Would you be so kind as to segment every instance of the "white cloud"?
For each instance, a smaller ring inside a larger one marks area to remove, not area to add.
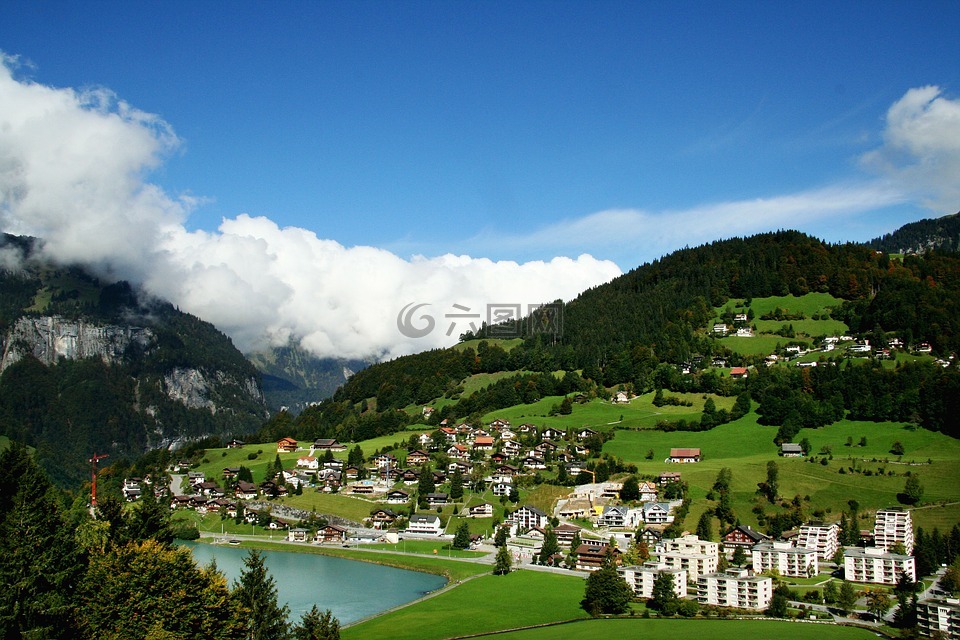
[[[864,165],[888,177],[904,191],[915,195],[928,208],[940,214],[953,213],[960,210],[960,99],[953,100],[943,97],[941,88],[934,86],[909,89],[887,112],[883,146],[864,155],[862,161]]]
[[[388,357],[451,344],[469,323],[459,318],[450,338],[446,333],[451,320],[444,317],[458,304],[485,318],[487,303],[531,304],[571,298],[584,289],[613,278],[621,272],[614,263],[586,256],[520,263],[450,255],[406,260],[377,247],[346,247],[301,228],[282,228],[267,218],[242,215],[224,220],[216,232],[188,231],[184,225],[194,200],[171,196],[145,178],[180,143],[170,126],[155,116],[134,109],[105,90],[81,91],[54,88],[14,78],[11,58],[0,58],[0,217],[4,231],[43,237],[49,254],[62,261],[81,261],[143,284],[150,291],[219,326],[244,350],[286,342],[290,337],[301,338],[304,346],[319,356]],[[406,338],[397,327],[397,315],[410,302],[430,304],[420,310],[436,318],[436,330],[419,339]]]
[[[620,262],[633,265],[656,258],[684,246],[693,246],[723,238],[748,235],[781,228],[800,229],[815,226],[818,222],[835,221],[903,202],[907,199],[901,191],[885,181],[867,183],[838,185],[787,195],[749,200],[714,203],[683,210],[649,211],[633,209],[617,209],[601,211],[579,218],[562,221],[526,235],[493,238],[481,237],[473,239],[476,244],[496,243],[499,247],[520,251],[536,247],[554,251],[579,250],[607,256],[623,256]]]

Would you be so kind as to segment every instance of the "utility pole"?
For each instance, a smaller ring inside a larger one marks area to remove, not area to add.
[[[92,465],[92,484],[91,507],[91,513],[95,516],[95,512],[97,504],[96,490],[97,470],[97,465],[98,461],[109,457],[109,454],[100,454],[94,453],[92,457],[89,461]]]

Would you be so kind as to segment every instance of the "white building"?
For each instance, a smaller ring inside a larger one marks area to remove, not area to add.
[[[440,519],[437,515],[419,514],[410,515],[407,531],[411,533],[433,535],[439,535],[443,532]]]
[[[741,608],[745,609],[762,610],[768,608],[772,597],[773,586],[772,578],[753,575],[747,570],[728,570],[723,573],[713,573],[699,576],[697,583],[697,601],[703,604]]]
[[[913,556],[889,553],[882,547],[871,547],[863,548],[855,547],[844,550],[844,563],[845,579],[852,582],[861,582],[894,585],[898,582],[902,573],[906,574],[913,583],[916,579],[915,560]]]
[[[898,542],[903,544],[906,554],[912,554],[914,543],[911,513],[907,510],[899,507],[889,507],[877,511],[874,530],[875,545],[889,550]]]
[[[960,638],[960,600],[953,598],[942,599],[922,600],[917,604],[917,618],[922,636],[932,636],[936,631],[948,638],[955,639]]]
[[[673,569],[662,563],[652,561],[640,566],[625,566],[618,569],[619,573],[634,590],[638,598],[648,599],[652,597],[654,582],[661,573],[667,573],[672,575],[674,592],[678,598],[687,598],[687,572],[681,569]]]
[[[695,535],[687,535],[680,538],[664,539],[661,543],[661,548],[658,555],[661,563],[672,569],[686,571],[690,580],[695,582],[701,574],[715,573],[718,569],[719,543],[701,540]]]
[[[799,548],[811,549],[816,551],[820,560],[827,561],[831,560],[839,548],[839,526],[835,523],[810,522],[800,526],[795,545]]]
[[[526,530],[534,528],[545,528],[548,520],[547,514],[543,511],[529,505],[525,505],[517,510],[510,516],[510,520],[514,523],[519,530]]]
[[[776,541],[756,544],[752,549],[752,559],[754,572],[761,573],[775,571],[784,576],[801,577],[811,577],[819,574],[818,552],[812,549],[794,547],[788,542]]]

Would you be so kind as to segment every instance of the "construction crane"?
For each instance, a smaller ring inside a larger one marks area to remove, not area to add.
[[[97,505],[96,491],[97,471],[97,465],[98,461],[109,457],[109,454],[100,454],[94,453],[92,457],[89,461],[92,465],[92,487],[91,508],[91,512],[94,513]]]

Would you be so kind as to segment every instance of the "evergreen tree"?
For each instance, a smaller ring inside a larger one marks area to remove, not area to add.
[[[77,583],[84,569],[84,558],[78,551],[71,530],[67,525],[48,479],[23,446],[13,444],[0,455],[0,468],[4,469],[5,479],[0,485],[0,585],[0,638],[32,637],[69,637],[74,634],[73,599]]]
[[[451,485],[449,497],[455,501],[461,499],[464,493],[463,476],[459,464],[455,469],[451,477]]]
[[[571,540],[570,551],[571,553],[575,553],[582,543],[582,541],[579,530],[575,531]]]
[[[630,475],[624,482],[620,492],[620,497],[623,502],[629,502],[638,500],[640,497],[639,483],[635,475]]]
[[[712,524],[712,518],[709,511],[706,511],[700,515],[696,531],[697,535],[701,540],[710,541],[713,539]]]
[[[494,544],[497,547],[505,547],[508,538],[509,532],[508,528],[505,526],[498,527],[495,535]]]
[[[789,589],[784,585],[779,585],[774,589],[770,604],[766,612],[769,615],[773,617],[787,617],[789,600]]]
[[[737,545],[733,553],[732,558],[732,562],[739,567],[741,567],[747,562],[747,558],[746,553],[742,545]]]
[[[539,564],[544,565],[550,564],[550,558],[554,555],[560,553],[560,548],[554,528],[548,526],[541,549],[538,556],[538,560]]]
[[[429,464],[427,464],[421,469],[418,481],[418,487],[417,494],[418,506],[422,509],[427,507],[426,496],[430,493],[435,492],[435,483],[433,473]]]
[[[496,557],[493,572],[494,575],[505,575],[511,572],[512,566],[512,559],[510,553],[505,544],[499,548]]]
[[[855,603],[857,598],[857,591],[852,583],[844,580],[841,585],[839,591],[837,603],[843,609],[847,611],[851,610]]]
[[[239,617],[244,627],[248,640],[282,640],[286,637],[288,630],[287,616],[289,611],[287,605],[279,606],[275,581],[266,568],[263,557],[258,550],[251,550],[244,560],[245,567],[236,583],[231,596],[239,610]]]
[[[173,534],[170,524],[170,510],[169,506],[157,500],[152,487],[146,486],[141,498],[133,507],[127,519],[126,529],[129,541],[142,541],[150,539],[166,544],[172,543]]]
[[[595,617],[601,614],[619,614],[626,611],[634,597],[634,592],[618,572],[612,561],[606,560],[601,568],[591,573],[586,582],[585,594],[580,606],[586,611]]]
[[[867,611],[874,615],[879,619],[883,618],[891,606],[891,600],[887,592],[875,589],[867,592]]]
[[[358,443],[354,448],[349,451],[347,461],[348,466],[362,467],[364,463],[364,458],[363,451],[360,445]]]
[[[332,615],[330,610],[321,613],[315,604],[311,609],[303,615],[300,622],[293,630],[293,640],[340,640],[340,624],[338,619]]]
[[[829,580],[823,590],[823,598],[825,603],[830,604],[836,603],[839,598],[839,592],[836,581]]]
[[[453,549],[467,549],[470,545],[470,539],[469,526],[466,521],[462,521],[458,527],[452,543]]]
[[[656,611],[663,612],[667,610],[670,603],[674,602],[678,599],[674,589],[674,577],[671,573],[659,572],[655,578],[651,593],[651,597],[647,604],[648,607]]]

